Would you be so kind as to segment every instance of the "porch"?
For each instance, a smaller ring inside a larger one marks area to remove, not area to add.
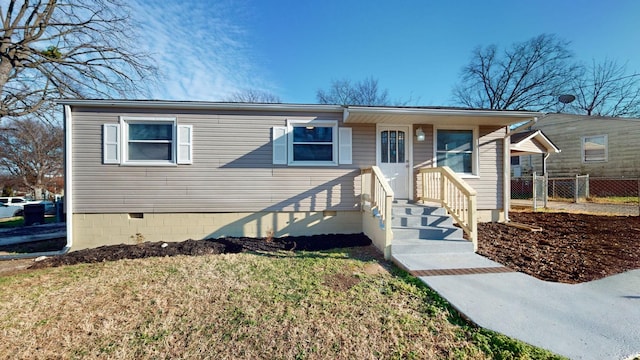
[[[477,226],[478,218],[476,197],[478,193],[448,167],[421,167],[416,173],[416,197],[414,202],[394,199],[394,192],[378,166],[362,169],[361,180],[362,195],[361,200],[363,231],[388,260],[402,251],[415,251],[416,245],[423,249],[427,245],[434,251],[461,251],[473,253],[477,250]]]

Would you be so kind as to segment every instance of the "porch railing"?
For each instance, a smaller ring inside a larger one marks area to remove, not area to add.
[[[477,250],[477,192],[447,166],[442,167],[429,168],[422,168],[418,170],[418,176],[420,176],[421,184],[418,188],[418,200],[430,202],[436,202],[443,206],[456,222],[463,230],[474,245],[474,249]]]
[[[392,206],[394,195],[393,191],[380,170],[377,166],[361,169],[361,208],[363,212],[363,230],[365,234],[371,238],[375,246],[382,251],[387,260],[391,258],[391,246],[393,235],[391,228],[392,226]]]
[[[394,193],[378,166],[373,166],[361,170],[362,182],[362,201],[363,209],[366,202],[370,202],[370,208],[373,213],[379,216],[385,228],[391,228],[391,215]]]

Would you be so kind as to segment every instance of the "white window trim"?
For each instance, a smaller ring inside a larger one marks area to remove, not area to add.
[[[177,118],[173,117],[130,117],[120,116],[120,126],[122,135],[121,140],[121,152],[122,156],[121,161],[121,165],[128,166],[177,166],[177,144],[178,140],[177,127]],[[129,160],[128,155],[128,147],[129,141],[128,132],[128,127],[129,123],[150,123],[163,124],[172,123],[172,139],[171,143],[172,159],[168,161],[166,160],[142,161]]]
[[[472,173],[456,173],[462,178],[479,178],[479,126],[447,125],[449,126],[441,125],[433,125],[433,157],[432,162],[436,168],[437,166],[437,153],[438,155],[437,146],[437,130],[472,130],[473,141],[472,162]]]
[[[599,134],[597,135],[589,135],[581,137],[581,154],[580,152],[581,159],[581,163],[586,164],[599,163],[603,163],[608,162],[608,138],[607,134]],[[585,140],[588,138],[595,138],[598,137],[604,137],[604,160],[593,160],[587,161],[585,154]]]
[[[287,155],[287,165],[292,166],[338,166],[338,149],[339,145],[338,132],[338,123],[336,120],[302,119],[288,119],[287,122]],[[293,128],[302,126],[313,126],[332,127],[332,161],[293,161],[293,147],[294,143],[293,138]]]

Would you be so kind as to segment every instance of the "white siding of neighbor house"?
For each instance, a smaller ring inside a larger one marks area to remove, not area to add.
[[[561,114],[554,114],[541,119],[533,128],[542,130],[545,134],[562,152],[550,155],[547,161],[547,172],[552,177],[573,176],[577,174],[588,174],[593,177],[640,177],[640,119],[617,118]],[[582,137],[607,135],[608,142],[607,147],[608,158],[606,162],[600,162],[582,163]],[[528,175],[533,171],[542,172],[542,159],[540,155],[521,156],[521,163]]]
[[[348,165],[316,167],[296,167],[272,164],[271,127],[286,125],[287,118],[341,120],[342,113],[291,113],[227,112],[207,113],[203,111],[134,111],[114,108],[104,109],[73,108],[73,173],[74,213],[141,213],[292,211],[355,210],[359,208],[360,168],[375,164],[375,125],[350,125],[353,130],[353,163]],[[193,164],[172,166],[122,166],[102,163],[102,124],[119,123],[119,116],[176,117],[178,125],[193,125]]]

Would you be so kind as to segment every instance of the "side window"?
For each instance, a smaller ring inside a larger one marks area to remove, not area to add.
[[[176,118],[120,117],[120,124],[112,123],[103,125],[103,164],[139,165],[150,166],[158,165],[192,164],[192,125],[177,125]]]
[[[125,162],[143,161],[175,163],[175,125],[173,121],[169,122],[149,122],[125,121],[126,127],[125,134],[126,134],[125,157]]]
[[[586,136],[582,138],[582,163],[600,162],[604,162],[608,161],[608,150],[607,135],[599,135],[595,136]]]

